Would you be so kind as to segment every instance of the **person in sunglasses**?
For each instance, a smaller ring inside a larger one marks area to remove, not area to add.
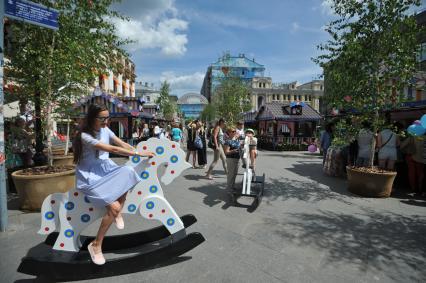
[[[124,142],[115,135],[107,126],[109,118],[109,111],[103,106],[91,104],[82,125],[81,129],[77,134],[73,143],[74,161],[76,165],[76,181],[77,189],[83,193],[88,201],[95,206],[100,207],[105,206],[107,211],[102,219],[101,224],[94,241],[89,244],[88,250],[94,263],[100,265],[105,264],[105,259],[102,253],[102,244],[104,237],[110,226],[114,221],[118,229],[124,229],[124,223],[121,213],[126,197],[127,192],[139,182],[140,178],[131,166],[119,166],[109,159],[109,153],[120,154],[118,155],[129,156],[153,157],[155,153],[148,151],[138,152],[130,145]]]

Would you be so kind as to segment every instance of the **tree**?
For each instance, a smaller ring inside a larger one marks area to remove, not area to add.
[[[347,119],[346,127],[350,129],[354,122],[362,120],[370,120],[374,125],[375,131],[387,122],[384,115],[380,115],[380,112],[398,107],[399,103],[404,100],[403,93],[403,88],[409,85],[415,71],[417,46],[416,37],[419,31],[414,16],[408,14],[408,9],[414,5],[420,5],[420,0],[333,0],[332,5],[338,18],[327,26],[327,31],[332,38],[317,48],[327,52],[313,60],[324,67],[326,100],[330,107],[336,108],[353,116],[353,119]]]
[[[170,100],[170,95],[169,97],[170,89],[170,84],[166,81],[164,81],[161,85],[160,91],[160,95],[156,102],[160,108],[160,112],[166,120],[173,120],[174,117],[177,112],[177,107],[176,103]]]
[[[126,53],[120,47],[129,41],[119,39],[115,32],[115,28],[109,19],[116,17],[124,19],[118,13],[110,9],[111,4],[117,0],[82,1],[78,0],[60,0],[54,1],[42,0],[37,2],[59,10],[59,30],[55,31],[15,21],[12,26],[13,34],[12,49],[5,55],[10,58],[5,67],[5,76],[19,84],[19,97],[34,101],[36,116],[36,127],[37,152],[42,155],[43,145],[42,117],[47,121],[47,136],[49,142],[52,129],[52,115],[56,105],[71,103],[80,96],[85,95],[87,91],[71,92],[66,90],[58,92],[61,87],[71,82],[83,85],[91,85],[96,77],[110,69],[115,71],[121,68],[118,58]]]
[[[242,117],[242,113],[247,111],[251,109],[250,98],[250,94],[247,86],[238,78],[227,77],[222,80],[220,85],[216,88],[212,101],[213,106],[205,111],[211,111],[214,109],[216,117],[224,118],[229,124],[234,124],[239,121]]]

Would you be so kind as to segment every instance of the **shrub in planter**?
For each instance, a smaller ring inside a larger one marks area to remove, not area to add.
[[[425,29],[417,26],[416,20],[413,14],[408,12],[412,7],[421,5],[420,0],[409,0],[405,1],[393,0],[349,1],[331,0],[331,5],[337,19],[328,25],[326,31],[330,34],[331,39],[317,48],[327,52],[313,60],[324,68],[326,91],[325,101],[330,109],[337,109],[345,117],[345,122],[342,126],[346,133],[350,133],[353,128],[359,130],[360,126],[355,123],[364,120],[371,122],[373,134],[378,132],[391,122],[385,118],[384,112],[397,108],[404,97],[404,88],[410,84],[416,70],[417,36],[425,34]],[[388,196],[388,184],[390,179],[385,177],[395,174],[379,170],[373,167],[373,147],[368,169],[350,167],[347,171],[358,175],[352,175],[348,178],[350,191],[362,195],[375,196],[379,197]],[[377,188],[366,188],[370,177],[378,182]],[[356,131],[354,136],[346,135],[347,144],[356,136]],[[359,182],[362,174],[364,181]],[[367,194],[364,190],[371,190]]]

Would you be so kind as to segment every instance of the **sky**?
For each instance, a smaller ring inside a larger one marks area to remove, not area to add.
[[[205,73],[209,65],[215,62],[225,51],[234,56],[243,53],[248,57],[265,66],[265,76],[271,76],[273,82],[282,83],[297,81],[304,83],[319,78],[323,71],[310,59],[321,54],[317,49],[317,45],[324,42],[329,38],[323,28],[334,18],[329,0],[157,0],[122,0],[121,4],[115,4],[113,8],[129,18],[129,21],[114,20],[119,36],[131,39],[136,42],[125,47],[136,66],[137,81],[153,83],[157,87],[166,79],[171,85],[171,93],[180,96],[189,92],[200,92]],[[422,0],[422,4],[417,10],[426,9],[426,0]]]

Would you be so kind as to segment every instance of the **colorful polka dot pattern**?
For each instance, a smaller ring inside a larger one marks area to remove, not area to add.
[[[160,155],[164,153],[164,148],[160,146],[156,148],[156,152],[159,156]]]
[[[131,159],[133,163],[139,163],[140,161],[140,156],[133,156]]]
[[[150,178],[149,177],[149,173],[147,171],[143,171],[141,174],[141,178],[144,179]]]
[[[178,161],[178,157],[176,155],[172,155],[174,156],[171,156],[170,160],[172,163],[176,163]]]
[[[146,208],[151,210],[152,209],[153,209],[155,205],[154,204],[152,201],[150,201],[146,204]]]
[[[53,219],[55,215],[53,211],[49,211],[45,213],[45,217],[47,220],[51,220]]]
[[[156,193],[158,191],[158,187],[154,185],[152,185],[149,190],[151,193]]]
[[[74,231],[70,229],[66,229],[64,233],[65,237],[70,238],[74,236]]]
[[[128,207],[128,211],[130,212],[134,212],[136,209],[136,205],[132,204],[131,203]]]
[[[167,225],[172,226],[174,225],[175,221],[173,218],[169,218],[167,221]]]
[[[90,220],[90,215],[86,214],[83,214],[81,217],[81,221],[85,223],[89,222]]]
[[[75,206],[73,202],[67,202],[66,204],[65,202],[65,207],[67,210],[71,210],[74,209]]]

